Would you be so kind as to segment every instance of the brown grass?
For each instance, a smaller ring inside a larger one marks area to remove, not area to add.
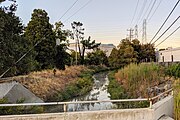
[[[56,70],[56,75],[54,76],[53,70],[45,70],[38,72],[33,72],[28,75],[15,78],[19,82],[34,93],[37,96],[44,100],[46,100],[53,95],[58,92],[64,89],[66,85],[70,83],[71,82],[76,81],[81,72],[82,72],[88,69],[87,68],[83,66],[73,66],[69,67],[66,67],[66,70],[62,71],[63,70]]]

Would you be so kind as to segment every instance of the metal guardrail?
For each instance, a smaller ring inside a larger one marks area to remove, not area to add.
[[[56,105],[64,105],[64,112],[67,112],[67,105],[72,104],[84,104],[97,103],[112,102],[112,103],[119,102],[134,102],[149,101],[150,103],[149,108],[152,108],[153,102],[154,100],[159,98],[170,93],[171,91],[172,93],[172,89],[170,89],[152,98],[135,99],[126,99],[114,100],[110,100],[94,101],[85,101],[69,102],[54,102],[38,103],[29,103],[13,104],[0,104],[0,107],[8,107],[23,106],[41,106]]]

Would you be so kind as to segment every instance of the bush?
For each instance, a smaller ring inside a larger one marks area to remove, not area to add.
[[[180,78],[180,63],[176,63],[178,64],[173,64],[170,66],[166,68],[166,75],[173,76],[176,78]]]
[[[62,101],[70,99],[74,97],[77,97],[85,94],[91,90],[93,85],[93,81],[92,74],[85,72],[84,72],[80,75],[79,76],[78,80],[67,85],[63,91],[57,93],[51,100],[58,101]]]
[[[13,107],[0,107],[0,115],[13,115],[17,114],[15,115],[20,114],[34,114],[43,113],[44,110],[43,107],[35,106],[17,106]],[[0,100],[0,104],[8,104],[8,100],[5,98],[1,99]],[[17,103],[22,103],[24,102],[23,98],[22,100],[17,101]]]
[[[152,64],[131,64],[118,71],[115,75],[116,80],[120,83],[129,95],[135,97],[144,96],[142,97],[147,97],[147,92],[146,92],[148,87],[154,86],[159,84],[162,77],[164,77],[164,74],[163,69],[161,69],[158,65],[150,63]]]
[[[119,81],[116,81],[114,77],[115,71],[113,71],[109,73],[108,77],[110,82],[109,83],[108,88],[108,92],[109,92],[111,96],[110,95],[111,99],[121,99],[126,98],[126,95],[123,93],[125,93],[123,88],[122,87],[118,82]]]

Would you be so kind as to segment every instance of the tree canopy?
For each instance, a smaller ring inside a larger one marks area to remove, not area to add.
[[[4,73],[7,69],[12,68],[4,75],[7,76],[11,76],[21,74],[25,74],[33,70],[34,70],[34,68],[32,64],[34,64],[33,58],[31,55],[27,56],[22,60],[18,62],[17,61],[29,50],[31,46],[29,46],[29,41],[24,38],[23,33],[24,27],[20,21],[20,18],[16,16],[15,15],[16,5],[15,6],[15,2],[8,7],[1,7],[0,10],[0,53],[0,74]]]
[[[113,49],[109,57],[109,64],[113,67],[121,67],[130,63],[150,62],[155,61],[155,50],[153,45],[151,44],[140,44],[139,40],[135,39],[131,41],[127,39],[123,39],[119,45],[118,46],[118,47]]]
[[[37,43],[37,42],[41,42],[35,48],[36,55],[35,59],[38,63],[36,67],[38,70],[43,69],[51,68],[54,67],[55,61],[54,62],[55,54],[55,48],[56,42],[54,33],[52,29],[53,27],[49,22],[49,18],[47,13],[45,10],[39,9],[34,9],[31,19],[28,24],[26,28],[25,29],[25,35],[26,39],[30,40],[33,45]]]

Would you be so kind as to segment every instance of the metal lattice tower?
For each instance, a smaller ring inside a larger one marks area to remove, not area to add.
[[[143,27],[142,40],[142,44],[146,44],[147,42],[147,36],[146,29],[146,25],[147,23],[145,18],[143,21]]]
[[[138,39],[138,25],[136,25],[135,28],[135,37],[134,35],[135,39]]]
[[[133,33],[134,30],[131,28],[126,31],[129,31],[129,40],[132,41],[134,36]]]

